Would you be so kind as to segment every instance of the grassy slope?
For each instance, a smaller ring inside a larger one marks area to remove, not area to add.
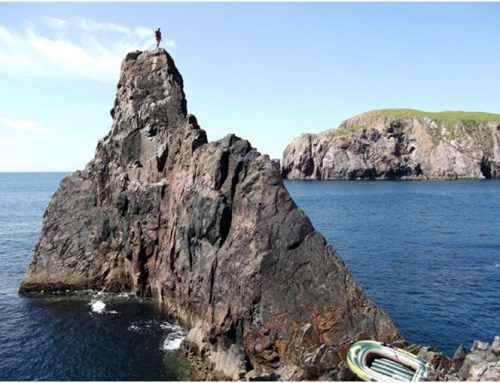
[[[427,112],[410,109],[381,109],[368,112],[366,114],[374,114],[384,116],[390,116],[398,118],[425,117],[429,117],[437,120],[453,122],[458,121],[500,122],[500,114],[487,113],[483,112],[446,111],[440,112]]]
[[[432,135],[433,140],[436,145],[443,141],[448,141],[466,135],[474,135],[478,136],[478,142],[482,142],[486,151],[491,151],[493,147],[493,139],[491,133],[491,128],[487,127],[484,123],[491,122],[500,122],[500,114],[480,112],[451,111],[435,112],[428,112],[411,109],[381,109],[367,112],[360,115],[373,116],[392,117],[397,119],[426,117],[434,119],[437,124]],[[326,131],[332,135],[338,137],[348,136],[368,127],[364,125],[358,125],[350,127],[341,127]],[[462,121],[462,127],[457,130],[457,122]],[[441,128],[445,128],[444,132]]]

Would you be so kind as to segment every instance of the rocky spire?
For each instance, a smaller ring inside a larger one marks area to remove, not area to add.
[[[233,135],[209,143],[193,116],[187,114],[181,77],[167,51],[158,50],[129,53],[123,63],[114,107],[111,112],[114,120],[111,132],[98,143],[95,156],[83,171],[77,171],[63,180],[46,210],[40,240],[20,289],[22,293],[41,291],[92,289],[111,291],[132,291],[138,295],[152,297],[165,312],[190,330],[184,346],[201,357],[202,363],[210,368],[212,376],[232,379],[271,374],[283,379],[346,378],[345,351],[356,339],[371,338],[389,342],[402,338],[385,313],[365,297],[361,288],[353,279],[340,258],[294,202],[282,182],[278,165],[252,148],[248,142]]]

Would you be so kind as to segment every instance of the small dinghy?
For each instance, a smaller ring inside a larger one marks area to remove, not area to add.
[[[429,364],[423,361],[414,355],[404,350],[390,347],[380,342],[366,340],[354,343],[350,348],[347,355],[347,360],[349,368],[360,378],[366,381],[420,381],[426,379],[431,368]]]

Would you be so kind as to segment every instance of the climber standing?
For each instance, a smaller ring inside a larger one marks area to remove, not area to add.
[[[157,43],[157,49],[159,46],[160,42],[162,39],[160,30],[160,26],[155,32],[155,36]]]

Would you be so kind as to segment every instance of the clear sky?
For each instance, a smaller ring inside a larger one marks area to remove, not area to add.
[[[429,111],[456,110],[500,112],[500,3],[0,3],[0,171],[71,171],[82,168],[93,156],[98,139],[104,136],[111,126],[110,110],[113,104],[120,63],[128,51],[154,48],[154,28],[161,27],[164,39],[162,46],[170,52],[183,76],[189,112],[194,114],[212,141],[232,132],[248,140],[262,153],[278,159],[291,139],[304,132],[318,132],[337,127],[342,120],[368,110],[384,108],[411,108]]]

